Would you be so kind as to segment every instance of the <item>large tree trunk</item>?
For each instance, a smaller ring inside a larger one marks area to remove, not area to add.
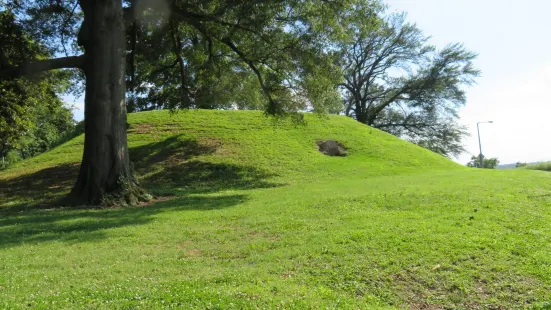
[[[73,202],[88,204],[136,204],[143,194],[134,178],[129,159],[126,128],[125,83],[125,42],[122,4],[122,0],[80,0],[80,4],[84,14],[84,21],[79,36],[79,43],[83,46],[85,51],[84,70],[86,78],[85,111],[85,134],[84,151],[78,179],[71,193],[70,197]]]

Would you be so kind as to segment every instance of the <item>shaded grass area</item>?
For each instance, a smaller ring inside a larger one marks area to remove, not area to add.
[[[205,193],[231,189],[243,189],[266,188],[278,185],[269,180],[273,175],[255,167],[221,162],[214,163],[197,160],[196,157],[213,154],[217,150],[216,145],[200,144],[194,139],[181,139],[179,135],[173,135],[161,141],[130,148],[131,158],[135,169],[141,183],[155,194],[161,195],[179,193],[187,194],[200,192]],[[0,180],[0,198],[9,208],[0,209],[0,213],[31,208],[51,208],[58,205],[60,200],[69,192],[75,181],[78,173],[79,164],[63,164],[43,169],[34,172]]]
[[[146,206],[121,209],[62,209],[51,203],[69,190],[76,176],[80,138],[0,174],[0,308],[74,308],[83,309],[185,308],[218,309],[273,308],[293,309],[318,308],[502,309],[525,308],[550,309],[551,295],[551,174],[537,171],[484,171],[466,169],[398,140],[342,118],[312,119],[307,127],[275,124],[250,113],[195,112],[170,118],[161,112],[132,115],[129,139],[131,156],[141,184],[162,199]],[[345,158],[331,158],[318,153],[314,142],[319,138],[332,138],[345,143],[351,154]]]
[[[23,212],[15,215],[5,216],[0,220],[0,227],[11,227],[15,229],[0,229],[0,247],[6,248],[21,245],[32,246],[43,242],[54,241],[60,241],[69,243],[98,241],[108,236],[104,230],[146,224],[152,220],[153,216],[161,212],[195,210],[214,210],[231,206],[242,202],[246,199],[246,195],[226,195],[228,196],[210,197],[195,196],[191,197],[174,197],[165,201],[157,202],[153,205],[122,209],[99,209],[95,210],[62,208],[49,209],[43,208],[32,213]]]
[[[171,192],[177,189],[195,193],[200,192],[205,193],[223,190],[265,188],[277,186],[277,184],[270,181],[274,175],[262,169],[246,165],[222,162],[213,162],[197,159],[199,156],[212,155],[218,151],[221,146],[221,142],[214,139],[205,139],[201,143],[194,139],[186,139],[179,135],[174,135],[162,141],[131,148],[131,158],[143,184],[159,192],[159,188],[164,188]]]
[[[68,193],[76,179],[78,172],[79,164],[62,164],[62,165],[46,168],[27,174],[23,174],[10,178],[0,179],[0,199],[3,203],[4,208],[0,208],[0,214],[8,210],[15,210],[19,211],[26,208],[39,207],[46,207],[50,204],[58,200]]]

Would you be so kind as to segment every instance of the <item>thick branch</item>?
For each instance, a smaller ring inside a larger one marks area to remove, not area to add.
[[[270,107],[275,111],[276,104],[272,97],[268,88],[265,84],[262,76],[259,69],[256,66],[252,60],[248,59],[248,57],[241,51],[238,48],[230,39],[226,38],[220,41],[225,44],[229,47],[251,68],[256,75],[262,89],[269,101]]]
[[[170,23],[170,30],[173,43],[173,49],[176,56],[176,61],[178,62],[182,94],[183,98],[185,98],[187,94],[191,95],[190,90],[186,86],[186,81],[185,64],[183,58],[181,54],[182,48],[182,44],[180,36],[176,33],[176,27],[174,23]]]
[[[51,70],[69,68],[82,68],[84,63],[84,56],[71,56],[69,57],[65,57],[53,59],[45,60],[33,61],[22,65],[17,67],[10,67],[0,70],[0,77],[14,77],[14,78],[23,76],[42,72]]]
[[[379,128],[398,127],[412,127],[420,129],[421,128],[429,127],[431,125],[427,123],[409,123],[405,122],[403,123],[392,123],[378,124],[374,125],[374,127]]]
[[[158,74],[163,72],[164,71],[175,67],[178,63],[178,59],[175,59],[173,63],[171,64],[165,65],[153,71],[149,74],[149,77],[153,77]]]

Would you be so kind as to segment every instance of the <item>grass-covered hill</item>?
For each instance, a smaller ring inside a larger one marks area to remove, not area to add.
[[[76,177],[84,137],[77,138],[49,152],[0,172],[0,308],[156,309],[163,308],[239,309],[248,308],[409,308],[416,309],[549,307],[551,278],[551,173],[524,170],[484,171],[464,168],[445,158],[344,117],[306,115],[306,125],[269,119],[256,112],[218,111],[188,111],[171,115],[168,111],[130,114],[129,139],[131,156],[141,183],[158,198],[154,203],[134,208],[88,209],[58,208],[54,201],[67,193]],[[316,140],[334,139],[346,145],[348,157],[328,157],[317,151]]]
[[[530,164],[521,168],[524,168],[522,169],[538,170],[551,172],[551,162],[539,162],[541,163],[534,164]]]
[[[181,188],[202,190],[262,187],[358,177],[389,175],[425,171],[461,169],[458,165],[443,157],[375,129],[370,128],[345,117],[305,115],[305,123],[267,118],[261,112],[243,111],[209,111],[191,110],[172,114],[166,111],[129,114],[129,143],[131,158],[143,183],[155,192],[164,187],[170,192]],[[18,164],[11,169],[2,173],[0,178],[21,178],[22,189],[42,191],[43,187],[34,185],[34,181],[51,181],[56,190],[49,192],[47,197],[42,194],[7,197],[0,197],[10,205],[20,205],[63,193],[59,188],[70,188],[78,170],[78,164],[81,160],[84,137],[81,136],[49,152]],[[350,156],[343,158],[325,156],[318,151],[317,140],[334,139],[345,145]]]

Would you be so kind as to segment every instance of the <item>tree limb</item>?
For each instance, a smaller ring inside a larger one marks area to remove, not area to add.
[[[70,12],[69,16],[65,19],[61,28],[61,40],[64,52],[67,57],[68,55],[68,51],[67,53],[65,38],[64,33],[66,28],[69,21],[73,16],[75,11],[79,4],[79,1],[75,1],[75,3],[72,10]]]
[[[264,80],[261,74],[259,69],[256,66],[253,61],[252,61],[240,50],[238,48],[230,39],[226,38],[221,40],[221,42],[225,44],[237,54],[253,71],[257,76],[259,82],[263,90],[269,101],[270,105],[275,105],[275,103],[267,87],[264,82]]]
[[[15,78],[23,76],[42,72],[51,70],[69,68],[78,68],[82,69],[84,62],[84,56],[75,56],[65,57],[53,59],[33,61],[23,64],[17,67],[11,66],[0,70],[0,77],[11,77]]]
[[[174,68],[178,63],[178,59],[175,59],[173,63],[171,64],[165,65],[153,71],[148,75],[151,77],[152,77],[168,69]]]

